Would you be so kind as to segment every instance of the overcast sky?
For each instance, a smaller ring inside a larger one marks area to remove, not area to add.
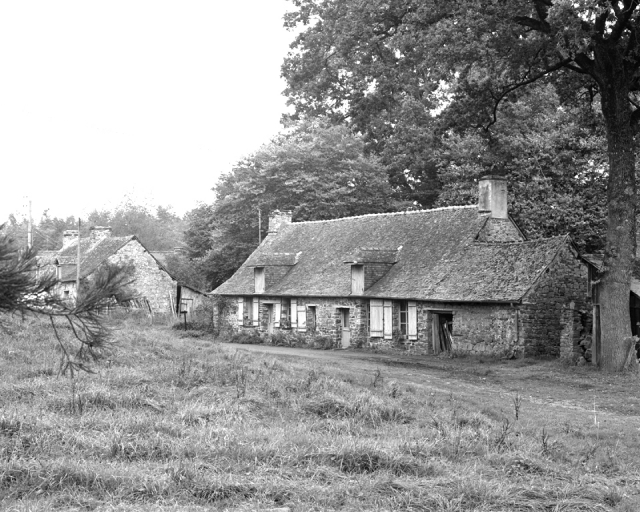
[[[280,129],[280,115],[286,110],[280,67],[293,35],[282,28],[282,15],[293,7],[285,0],[197,0],[21,1],[0,1],[0,221],[11,213],[26,214],[27,197],[31,198],[36,221],[46,208],[52,216],[84,215],[95,208],[114,207],[126,197],[152,205],[171,205],[179,215],[195,207],[199,201],[212,202],[211,188],[220,174],[229,171],[233,163],[265,143]]]

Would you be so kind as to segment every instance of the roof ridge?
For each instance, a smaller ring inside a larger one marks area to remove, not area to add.
[[[354,216],[342,217],[334,219],[315,220],[307,221],[292,222],[291,225],[309,224],[318,223],[333,222],[371,217],[389,216],[406,215],[410,215],[422,213],[427,213],[448,210],[477,208],[477,205],[459,205],[457,206],[449,206],[423,210],[408,210],[397,212],[376,213],[370,214],[365,214]]]
[[[482,241],[474,240],[471,244],[486,245],[522,245],[543,242],[558,240],[567,238],[569,235],[566,234],[562,235],[558,235],[547,237],[528,240],[504,241],[503,242],[497,241],[490,242],[486,241]]]

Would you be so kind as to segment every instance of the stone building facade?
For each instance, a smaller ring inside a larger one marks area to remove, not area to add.
[[[90,236],[79,239],[77,230],[69,230],[64,232],[62,249],[55,254],[48,257],[49,265],[54,269],[58,278],[57,293],[68,300],[76,300],[76,286],[78,243],[80,244],[80,278],[90,280],[96,271],[108,264],[125,265],[130,266],[132,283],[128,288],[131,296],[127,299],[144,299],[154,313],[179,313],[181,302],[187,302],[189,308],[208,300],[207,296],[203,293],[185,286],[178,282],[169,272],[144,246],[135,236],[113,237],[109,227],[95,227],[90,229]]]
[[[218,322],[235,330],[252,329],[270,333],[280,330],[331,337],[334,347],[404,345],[429,354],[444,351],[515,356],[542,355],[572,357],[583,337],[588,334],[590,305],[587,265],[577,252],[568,236],[528,241],[507,212],[506,182],[502,178],[488,177],[480,181],[479,206],[451,207],[424,211],[371,215],[315,222],[292,222],[290,213],[275,212],[270,219],[270,234],[235,274],[212,293],[229,298],[231,305],[222,312]]]

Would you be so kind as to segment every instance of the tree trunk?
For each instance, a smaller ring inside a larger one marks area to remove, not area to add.
[[[608,145],[609,173],[607,197],[608,209],[608,217],[604,266],[604,273],[600,285],[600,310],[602,349],[601,367],[608,371],[621,371],[624,367],[629,351],[629,340],[631,333],[629,304],[630,294],[630,284],[636,248],[636,195],[634,138],[631,122],[631,114],[628,98],[629,88],[622,58],[612,58],[611,54],[603,56],[607,61],[601,68],[604,72],[601,76],[606,75],[600,84],[602,110],[605,121]]]

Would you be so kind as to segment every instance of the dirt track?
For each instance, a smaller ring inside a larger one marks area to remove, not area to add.
[[[237,350],[265,354],[284,359],[293,358],[322,366],[328,365],[366,381],[373,378],[378,368],[387,383],[392,380],[400,383],[423,387],[439,395],[443,394],[482,408],[497,409],[508,415],[513,414],[513,399],[518,394],[522,399],[522,415],[534,415],[539,421],[549,417],[549,422],[555,424],[567,423],[592,424],[597,420],[604,427],[637,432],[640,428],[640,398],[637,392],[640,381],[637,375],[608,375],[590,367],[576,367],[564,366],[559,361],[519,360],[497,360],[477,357],[449,358],[430,356],[410,355],[400,352],[377,353],[363,350],[339,350],[325,351],[263,345],[243,345],[227,344]],[[551,415],[548,407],[554,408]]]

